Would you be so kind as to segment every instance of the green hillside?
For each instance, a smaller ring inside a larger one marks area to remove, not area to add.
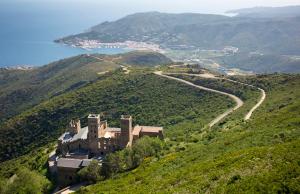
[[[299,89],[300,79],[299,75],[294,76],[288,75],[263,75],[241,80],[256,84],[267,90],[267,99],[257,111],[249,122],[240,122],[233,125],[220,125],[211,130],[199,132],[192,134],[199,140],[195,143],[189,142],[184,151],[172,152],[164,155],[159,158],[147,158],[142,165],[136,169],[130,172],[122,174],[106,181],[81,189],[79,193],[159,193],[203,193],[207,192],[212,193],[298,193],[300,190],[299,184],[300,168],[299,163],[300,143],[299,139],[300,135],[299,100],[300,91]],[[194,122],[192,129],[197,127],[197,123]]]
[[[246,113],[247,112],[256,104],[261,95],[260,91],[256,88],[251,87],[243,85],[239,83],[235,83],[227,80],[221,79],[208,79],[195,76],[179,75],[174,75],[172,76],[177,77],[191,82],[195,84],[210,88],[221,91],[236,95],[238,97],[244,102],[244,105],[229,116],[229,119],[224,119],[227,121],[238,119],[243,119]]]
[[[161,54],[149,52],[129,52],[129,53],[117,55],[81,55],[57,61],[47,65],[28,70],[12,69],[0,69],[0,123],[5,120],[45,100],[63,93],[77,89],[86,85],[99,78],[99,77],[102,72],[114,70],[118,68],[123,64],[149,66],[153,65],[166,64],[172,61]]]
[[[78,117],[82,119],[84,125],[86,121],[86,116],[90,113],[98,113],[102,112],[105,118],[113,125],[120,125],[117,121],[121,114],[130,114],[134,116],[134,122],[147,125],[159,125],[166,126],[175,124],[188,119],[192,120],[196,118],[204,125],[222,111],[233,104],[230,99],[222,96],[196,90],[192,90],[184,85],[157,77],[151,73],[137,71],[126,75],[121,71],[117,70],[114,74],[101,76],[98,81],[80,89],[55,97],[36,106],[12,118],[0,126],[0,143],[1,161],[16,157],[55,140],[64,129],[71,118]],[[182,131],[175,131],[179,136],[183,136]],[[210,101],[213,97],[218,103],[214,104]]]
[[[75,45],[79,39],[84,40],[99,40],[102,42],[123,42],[129,40],[155,43],[160,45],[164,48],[175,49],[222,49],[226,46],[233,46],[238,48],[243,52],[249,52],[258,51],[264,53],[268,53],[284,55],[299,55],[300,48],[299,46],[300,22],[299,17],[294,16],[290,18],[281,17],[275,18],[230,17],[218,15],[200,14],[173,14],[154,12],[132,14],[116,21],[102,23],[93,27],[89,31],[76,35],[72,35],[55,41],[68,44]]]
[[[119,55],[122,57],[118,60],[121,63],[142,67],[153,67],[159,65],[166,65],[172,63],[172,60],[163,55],[159,53],[155,53],[146,51],[141,51],[137,52],[131,52],[124,54]]]
[[[217,62],[229,68],[239,68],[244,70],[262,73],[270,73],[274,72],[291,73],[299,72],[300,64],[300,58],[296,56],[285,56],[270,54],[255,53],[251,54],[247,53],[238,53],[233,55],[214,58]]]
[[[254,113],[253,117],[247,123],[241,119],[249,109],[256,102],[259,95],[256,90],[226,81],[208,79],[186,76],[177,76],[195,83],[235,94],[245,101],[244,107],[234,113],[211,129],[206,127],[210,121],[230,107],[234,106],[232,100],[224,96],[196,89],[179,82],[160,77],[152,73],[154,69],[136,66],[130,68],[131,72],[125,75],[121,69],[117,69],[108,74],[99,75],[96,80],[74,90],[65,92],[41,103],[19,114],[0,125],[0,154],[2,162],[0,164],[0,191],[7,193],[16,192],[21,188],[43,192],[52,191],[54,182],[50,183],[47,171],[47,156],[53,149],[57,138],[64,130],[70,119],[78,117],[82,120],[82,125],[86,125],[86,116],[90,113],[101,113],[103,119],[107,119],[112,126],[118,126],[119,115],[126,114],[134,115],[134,124],[157,125],[165,126],[165,144],[159,153],[146,158],[137,168],[118,173],[105,180],[81,189],[79,193],[205,193],[239,193],[244,192],[253,193],[257,192],[264,193],[296,193],[300,191],[299,184],[300,168],[299,163],[300,141],[299,114],[300,76],[279,74],[239,77],[231,77],[240,81],[258,86],[266,90],[267,94],[266,101]],[[39,182],[34,189],[30,185],[30,181]],[[113,62],[120,64],[121,60],[118,56]],[[21,177],[28,177],[26,182],[19,181]],[[135,63],[126,59],[126,65]],[[13,175],[17,178],[11,183]],[[98,56],[105,58],[109,56]]]
[[[116,64],[108,61],[103,62],[99,62],[99,60],[83,55],[61,60],[48,65],[28,70],[6,69],[0,69],[0,75],[1,79],[0,86],[1,86],[0,93],[0,117],[2,121],[21,112],[44,100],[69,90],[75,89],[81,87],[94,80],[97,79],[97,72],[100,72],[114,69],[120,67]]]

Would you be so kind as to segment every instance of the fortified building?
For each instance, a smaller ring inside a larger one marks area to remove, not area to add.
[[[90,114],[88,117],[88,126],[82,128],[79,120],[71,120],[68,127],[67,131],[58,138],[58,145],[56,153],[61,157],[57,159],[56,163],[58,175],[58,182],[64,185],[66,185],[75,181],[76,172],[81,168],[87,166],[91,160],[90,158],[100,158],[106,154],[129,147],[138,139],[146,135],[163,139],[163,127],[145,126],[141,126],[137,125],[133,127],[132,124],[132,116],[126,115],[122,115],[120,119],[120,128],[112,127],[109,126],[106,120],[102,121],[101,122],[99,114]]]

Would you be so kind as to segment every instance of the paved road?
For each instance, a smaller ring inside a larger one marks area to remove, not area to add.
[[[202,86],[196,85],[188,81],[178,78],[166,75],[161,71],[156,71],[155,74],[163,77],[181,82],[194,87],[211,92],[212,92],[228,96],[236,102],[236,105],[232,108],[229,109],[225,112],[216,117],[216,118],[209,123],[209,127],[211,127],[213,126],[228,115],[239,108],[243,105],[243,101],[241,99],[234,95],[224,92],[216,90],[209,88],[204,87]]]

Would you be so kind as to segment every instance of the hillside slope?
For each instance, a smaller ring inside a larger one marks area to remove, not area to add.
[[[300,120],[299,116],[300,104],[298,100],[300,96],[299,83],[300,85],[300,75],[265,75],[246,78],[235,78],[256,85],[265,89],[268,95],[267,99],[259,109],[254,113],[253,117],[249,122],[223,123],[211,130],[195,133],[192,135],[199,141],[189,143],[184,150],[169,153],[159,158],[149,158],[144,161],[143,165],[130,172],[121,174],[111,179],[81,189],[78,193],[116,193],[120,192],[129,193],[210,193],[296,193],[300,191],[299,183],[300,171],[299,161],[300,143]]]
[[[300,16],[300,6],[287,6],[283,7],[258,7],[241,9],[228,11],[227,13],[234,13],[238,14],[239,17],[259,17],[263,18],[272,17],[291,17]]]
[[[86,85],[99,78],[100,74],[103,72],[114,70],[121,67],[119,66],[129,64],[139,66],[147,66],[170,63],[172,61],[161,54],[149,52],[130,52],[125,54],[111,55],[81,55],[57,61],[47,65],[28,70],[10,69],[0,69],[0,123],[8,118],[17,114],[41,102],[42,101],[69,91],[77,89]]]
[[[70,44],[76,44],[77,39],[85,39],[98,40],[102,42],[122,42],[128,40],[135,41],[152,42],[160,45],[165,48],[177,49],[188,48],[211,49],[222,49],[226,46],[232,46],[237,47],[243,52],[256,51],[267,53],[293,55],[299,55],[300,48],[299,40],[300,18],[295,16],[292,18],[258,18],[236,17],[229,17],[217,15],[197,14],[171,14],[155,12],[149,12],[147,13],[139,13],[127,16],[116,21],[110,22],[105,22],[91,28],[90,31],[76,35],[69,36],[55,41]]]
[[[113,73],[101,76],[97,81],[79,89],[60,95],[42,103],[12,118],[0,125],[0,151],[1,161],[7,160],[29,152],[34,149],[54,141],[64,131],[67,124],[71,118],[77,117],[82,119],[82,125],[86,124],[86,116],[90,113],[102,113],[103,117],[107,119],[112,126],[119,126],[118,120],[121,114],[131,114],[134,118],[134,122],[146,125],[161,125],[165,127],[170,126],[188,120],[198,119],[202,126],[207,123],[224,110],[233,105],[233,103],[229,98],[219,95],[201,91],[187,87],[185,85],[162,79],[155,75],[144,70],[137,70],[128,74],[124,74],[120,69]],[[173,132],[175,138],[184,138],[183,130],[178,130]],[[214,99],[214,104],[210,99]]]

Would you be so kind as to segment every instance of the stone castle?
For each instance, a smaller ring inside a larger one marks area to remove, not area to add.
[[[131,146],[134,141],[143,136],[146,135],[153,137],[163,138],[163,133],[162,135],[163,127],[146,126],[142,126],[136,125],[134,128],[132,125],[132,117],[122,115],[120,121],[120,128],[113,127],[109,127],[107,121],[100,121],[100,115],[96,114],[90,114],[88,117],[88,126],[81,128],[80,120],[71,120],[68,129],[58,140],[58,152],[65,157],[78,158],[86,158],[90,156],[104,155],[108,153],[123,149],[126,147]]]
[[[101,158],[107,154],[131,146],[138,139],[144,136],[163,138],[163,127],[145,126],[137,125],[133,127],[132,122],[132,116],[122,115],[120,121],[120,128],[113,127],[109,127],[107,121],[100,121],[100,114],[90,114],[88,117],[88,126],[82,128],[79,119],[71,121],[66,132],[59,137],[56,154],[60,156],[55,162],[57,167],[58,178],[58,182],[64,185],[74,182],[76,173],[81,168],[88,165],[92,158]]]

